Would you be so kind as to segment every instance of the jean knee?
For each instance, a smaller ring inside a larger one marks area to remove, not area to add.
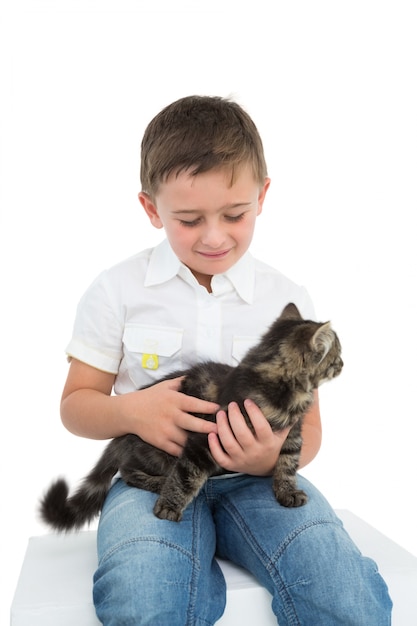
[[[187,623],[186,617],[189,606],[193,567],[192,556],[174,546],[170,546],[156,540],[136,539],[120,545],[102,559],[94,577],[94,601],[99,619],[106,625],[121,624],[162,623],[183,624]]]
[[[369,626],[389,626],[392,605],[385,582],[380,575],[374,561],[362,555],[341,525],[336,522],[318,522],[296,529],[274,556],[274,604],[277,615],[281,615],[282,623],[293,623],[287,618],[298,619],[300,624],[338,625],[343,626],[362,624]]]
[[[103,557],[95,574],[93,593],[96,612],[99,619],[105,626],[138,626],[142,624],[159,626],[164,623],[173,626],[179,626],[199,624],[214,624],[224,611],[225,599],[225,587],[224,578],[215,562],[211,577],[201,570],[200,565],[193,555],[179,546],[153,538],[140,538],[122,544]]]

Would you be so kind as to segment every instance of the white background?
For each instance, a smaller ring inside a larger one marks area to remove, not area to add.
[[[272,184],[252,247],[255,254],[309,288],[320,319],[331,319],[344,347],[345,368],[341,377],[321,389],[324,441],[320,455],[304,472],[325,493],[334,507],[350,509],[417,555],[416,525],[416,286],[417,61],[417,23],[413,1],[299,1],[295,2],[163,1],[14,0],[3,3],[1,19],[1,139],[2,143],[1,234],[1,363],[2,367],[1,490],[1,624],[8,623],[9,607],[29,535],[47,532],[35,517],[38,498],[52,478],[63,473],[74,483],[92,466],[104,444],[74,437],[59,422],[59,401],[67,370],[64,349],[71,335],[76,304],[85,289],[100,270],[160,240],[162,233],[151,228],[138,202],[139,180],[139,144],[146,124],[165,104],[190,93],[232,96],[251,113],[263,137]]]

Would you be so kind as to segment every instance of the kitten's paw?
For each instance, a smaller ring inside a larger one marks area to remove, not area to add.
[[[178,522],[182,519],[182,510],[179,510],[167,502],[165,502],[159,497],[154,506],[153,513],[154,511],[155,516],[161,519]]]
[[[280,492],[276,494],[276,499],[281,505],[289,508],[293,508],[302,506],[307,503],[308,498],[304,491],[300,490],[293,490],[295,491]]]

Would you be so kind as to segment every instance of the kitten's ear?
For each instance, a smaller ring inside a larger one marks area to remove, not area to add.
[[[320,325],[313,335],[310,341],[310,345],[313,351],[320,355],[320,362],[326,356],[330,349],[334,341],[334,333],[331,327],[330,321]]]
[[[280,319],[292,319],[301,320],[304,318],[302,318],[298,309],[295,304],[291,303],[290,303],[285,306],[280,316]]]

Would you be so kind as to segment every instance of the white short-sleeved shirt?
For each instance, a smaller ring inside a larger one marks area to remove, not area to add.
[[[189,269],[178,260],[165,239],[161,244],[136,255],[101,273],[84,294],[78,306],[72,339],[67,347],[67,354],[96,368],[116,375],[114,390],[118,394],[132,391],[152,382],[173,371],[186,368],[196,362],[210,359],[236,365],[248,349],[252,347],[289,302],[295,302],[303,318],[314,319],[314,308],[305,288],[299,286],[274,269],[246,254],[227,272],[212,278],[212,294],[199,284]]]

